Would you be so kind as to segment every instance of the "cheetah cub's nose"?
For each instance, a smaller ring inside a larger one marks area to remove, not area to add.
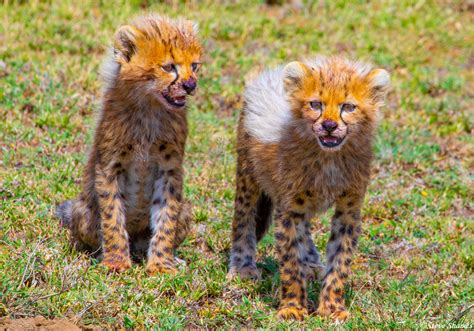
[[[184,90],[189,94],[191,94],[193,93],[195,89],[197,84],[196,85],[196,80],[192,78],[189,79],[183,82],[183,86]]]
[[[324,120],[322,123],[322,127],[329,133],[333,132],[337,127],[338,125],[335,121],[329,120]]]

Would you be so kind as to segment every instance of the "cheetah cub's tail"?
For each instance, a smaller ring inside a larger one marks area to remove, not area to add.
[[[60,225],[67,228],[70,225],[72,217],[72,213],[73,201],[71,200],[67,200],[58,206],[56,210],[56,215],[60,220]]]

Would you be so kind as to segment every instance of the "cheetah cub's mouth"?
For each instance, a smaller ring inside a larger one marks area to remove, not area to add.
[[[186,104],[186,96],[184,95],[171,96],[170,94],[166,93],[162,93],[163,96],[168,103],[172,106],[180,108],[185,106]]]
[[[330,135],[325,135],[327,136],[321,136],[319,137],[319,141],[323,147],[329,148],[333,148],[339,146],[343,141],[345,137],[341,138]]]

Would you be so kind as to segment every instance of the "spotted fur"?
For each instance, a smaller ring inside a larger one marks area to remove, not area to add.
[[[321,57],[314,60],[303,62],[293,62],[284,67],[265,72],[254,81],[249,83],[245,95],[246,104],[239,121],[237,150],[238,156],[235,212],[232,228],[232,244],[229,277],[237,276],[255,278],[259,275],[255,261],[257,234],[259,238],[269,225],[267,214],[274,210],[276,248],[280,266],[281,286],[280,317],[301,319],[307,312],[306,281],[316,273],[322,280],[322,285],[318,313],[341,321],[348,317],[343,298],[344,285],[349,277],[352,258],[361,229],[361,207],[369,180],[372,151],[372,140],[379,109],[382,105],[389,83],[389,77],[386,71],[360,62],[353,62],[337,57],[327,58]],[[324,268],[311,238],[309,221],[315,215],[326,211],[335,204],[326,257],[328,265]],[[261,208],[262,200],[267,208]],[[262,196],[269,197],[263,201]]]
[[[185,102],[187,94],[193,94],[197,79],[197,70],[202,49],[196,35],[196,27],[194,23],[184,20],[173,20],[163,17],[151,15],[138,18],[129,25],[121,27],[115,35],[114,46],[102,69],[105,85],[101,108],[92,148],[83,178],[83,191],[76,200],[64,202],[57,210],[63,225],[69,229],[74,243],[80,247],[102,251],[104,264],[111,270],[122,271],[131,267],[130,249],[142,250],[148,245],[147,271],[151,274],[159,272],[173,272],[175,268],[174,250],[184,240],[191,221],[190,205],[182,197],[184,148],[187,135],[187,126]]]

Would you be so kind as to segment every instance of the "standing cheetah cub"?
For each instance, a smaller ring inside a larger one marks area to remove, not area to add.
[[[245,107],[239,120],[237,149],[238,155],[235,213],[232,228],[232,247],[229,277],[257,278],[259,274],[255,263],[256,243],[264,234],[270,225],[272,212],[275,208],[275,234],[281,277],[281,300],[278,315],[283,318],[302,319],[307,312],[306,280],[321,270],[322,285],[318,313],[339,320],[344,320],[349,316],[344,306],[343,289],[349,275],[352,258],[361,229],[361,208],[368,183],[372,156],[372,140],[378,112],[383,103],[389,84],[389,74],[383,69],[373,69],[370,65],[335,57],[329,58],[320,57],[313,61],[304,62],[292,62],[283,68],[267,71],[248,84],[245,94]],[[327,247],[327,265],[324,271],[317,251],[311,238],[309,221],[313,216],[329,209],[334,204],[335,212],[332,219],[331,234]]]
[[[202,48],[197,38],[195,24],[185,20],[174,20],[157,16],[145,16],[137,19],[129,25],[123,26],[116,32],[113,53],[105,63],[103,73],[106,84],[92,149],[83,178],[83,191],[76,200],[63,203],[57,210],[63,226],[69,228],[74,243],[93,250],[102,248],[103,262],[110,270],[123,271],[131,266],[130,249],[138,249],[145,244],[148,248],[147,270],[150,274],[175,271],[174,249],[184,240],[191,221],[191,207],[182,199],[183,161],[185,143],[187,135],[186,100],[188,95],[194,94]]]

